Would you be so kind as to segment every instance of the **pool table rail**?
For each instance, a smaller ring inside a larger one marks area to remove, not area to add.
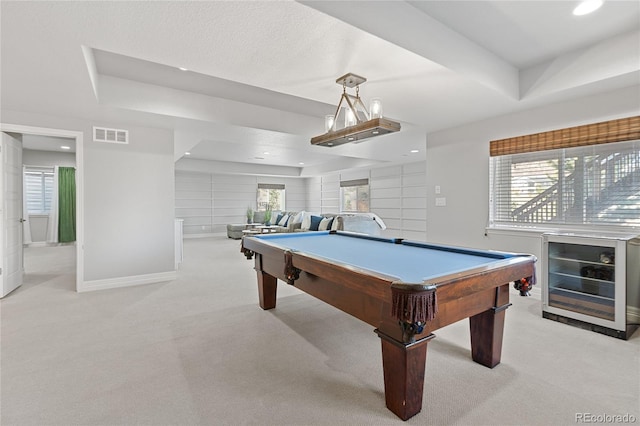
[[[250,251],[252,256],[258,253],[264,259],[274,258],[276,264],[271,267],[273,262],[261,261],[267,268],[270,274],[291,285],[296,285],[287,278],[290,273],[287,269],[292,267],[312,275],[329,280],[339,281],[344,286],[353,290],[365,292],[371,296],[381,300],[386,300],[390,297],[389,282],[402,282],[397,277],[362,268],[314,254],[291,250],[284,246],[265,239],[258,239],[251,237],[243,239],[242,252]],[[283,256],[285,261],[284,268],[282,268]],[[346,275],[345,271],[350,271]]]

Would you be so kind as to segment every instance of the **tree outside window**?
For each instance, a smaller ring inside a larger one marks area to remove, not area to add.
[[[356,180],[344,181],[340,182],[341,190],[341,212],[369,212],[369,186],[368,179],[360,179]]]
[[[285,211],[285,186],[281,184],[258,184],[257,201],[257,210],[261,211],[268,210]]]

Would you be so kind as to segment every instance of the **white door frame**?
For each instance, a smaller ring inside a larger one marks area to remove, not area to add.
[[[76,143],[76,292],[83,291],[84,279],[84,195],[83,151],[83,141],[84,133],[80,131],[76,131],[46,128],[0,123],[0,131],[5,132],[54,137],[74,138]]]

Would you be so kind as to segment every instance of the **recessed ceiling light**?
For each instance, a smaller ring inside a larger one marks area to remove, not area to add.
[[[61,149],[65,150],[69,150],[71,149],[70,146],[60,146]]]
[[[580,16],[585,15],[591,13],[600,8],[603,4],[603,0],[583,0],[573,11],[573,15]]]
[[[302,162],[297,163],[300,165],[304,165],[306,163]]]
[[[263,155],[269,155],[271,154],[267,151],[263,152]]]
[[[415,149],[410,151],[412,153],[419,153],[419,150]]]
[[[179,70],[184,71],[188,71],[188,69],[183,67],[178,67]]]
[[[185,154],[183,155],[188,156],[192,154],[189,152],[185,152]]]

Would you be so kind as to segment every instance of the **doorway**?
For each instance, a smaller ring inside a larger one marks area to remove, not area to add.
[[[76,203],[75,207],[76,233],[75,252],[70,260],[70,251],[51,252],[58,247],[46,247],[46,240],[40,244],[35,244],[34,248],[40,246],[46,250],[42,252],[48,260],[52,266],[58,261],[54,260],[51,264],[51,254],[62,255],[61,259],[67,262],[75,260],[75,267],[76,277],[74,285],[75,291],[81,291],[83,283],[83,244],[84,240],[83,217],[83,205],[84,200],[83,193],[83,132],[5,124],[0,124],[0,132],[9,133],[16,135],[20,135],[23,142],[30,152],[23,164],[37,168],[38,164],[28,164],[31,163],[45,163],[52,160],[42,160],[48,156],[39,151],[47,151],[52,145],[63,146],[75,145],[75,159]],[[0,249],[0,255],[4,260],[7,254]],[[3,287],[1,297],[6,295]],[[36,227],[37,231],[41,233],[41,228]],[[37,239],[43,239],[39,233]],[[24,247],[21,254],[25,254]],[[42,223],[41,217],[37,219]],[[30,225],[29,229],[34,229]],[[48,267],[45,263],[44,268]],[[23,152],[25,147],[23,143]]]

